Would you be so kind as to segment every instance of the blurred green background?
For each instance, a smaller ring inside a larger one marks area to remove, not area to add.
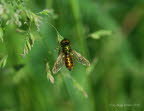
[[[144,0],[0,0],[0,111],[140,111],[144,110],[144,29]],[[91,66],[88,68],[76,62],[73,70],[69,72],[65,67],[55,75],[51,74],[51,70],[58,55],[58,41],[60,33],[64,38],[68,38],[71,42],[72,48],[79,52],[91,62]],[[59,34],[55,30],[58,30]]]

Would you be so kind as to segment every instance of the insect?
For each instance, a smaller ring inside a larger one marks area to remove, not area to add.
[[[82,64],[86,66],[90,66],[90,62],[80,54],[74,50],[72,50],[70,42],[68,39],[64,39],[60,42],[60,46],[61,46],[59,55],[55,63],[54,64],[52,71],[54,74],[58,72],[62,67],[65,63],[66,68],[70,71],[72,70],[74,65],[74,60],[72,59],[76,58],[77,61]]]

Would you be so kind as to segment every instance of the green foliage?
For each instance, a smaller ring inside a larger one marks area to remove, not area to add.
[[[38,13],[38,14],[43,15],[45,15],[54,19],[58,18],[57,17],[57,15],[55,14],[53,9],[44,9],[44,10]]]
[[[69,75],[67,73],[66,77],[67,76],[71,79],[72,79],[73,86],[84,95],[85,98],[88,98],[88,94],[87,93],[79,83],[73,78]]]
[[[112,31],[106,30],[99,30],[101,31],[97,31],[89,35],[91,38],[95,39],[99,39],[104,36],[111,36],[112,35]]]
[[[144,101],[143,95],[144,91],[143,87],[144,61],[144,53],[143,49],[144,45],[144,29],[143,18],[144,20],[143,12],[144,8],[141,0],[133,1],[125,1],[121,2],[120,0],[99,1],[93,0],[43,0],[45,1],[37,0],[1,0],[0,3],[0,97],[0,111],[111,111],[115,110],[132,111],[139,111],[144,109],[143,105]],[[55,49],[59,46],[60,41],[65,38],[71,40],[71,48],[79,52],[91,62],[90,67],[86,67],[76,62],[74,57],[74,69],[70,72],[64,67],[54,76],[51,71],[60,51]]]
[[[8,56],[7,55],[3,57],[0,59],[0,68],[4,68],[6,64]]]
[[[3,30],[0,26],[0,39],[2,43],[3,41]]]
[[[28,53],[32,48],[34,44],[34,37],[32,33],[30,33],[32,32],[28,33],[26,40],[25,47],[24,45],[24,50],[22,55],[25,56],[27,53],[28,55]]]
[[[32,48],[33,47],[35,38],[32,33],[33,27],[34,24],[37,29],[38,32],[40,29],[40,25],[42,21],[42,17],[38,15],[52,15],[50,16],[54,15],[54,14],[53,10],[49,9],[41,11],[36,14],[26,8],[22,3],[22,1],[17,1],[13,0],[15,1],[9,1],[9,3],[4,1],[1,2],[0,7],[1,11],[0,13],[1,17],[0,15],[0,21],[2,22],[0,22],[3,28],[4,28],[8,25],[16,25],[17,27],[17,32],[21,33],[25,33],[26,37],[25,36],[26,42],[24,47],[23,54],[21,55],[25,56]],[[0,29],[0,38],[3,43],[3,31],[1,27]],[[22,28],[27,27],[24,29]]]
[[[54,84],[54,80],[55,82],[53,75],[52,77],[52,73],[49,66],[48,61],[46,64],[46,69],[47,77],[53,85]]]

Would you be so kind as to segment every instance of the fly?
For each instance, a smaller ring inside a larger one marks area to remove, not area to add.
[[[70,43],[71,42],[67,39],[63,39],[60,43],[61,48],[60,53],[53,67],[52,71],[54,74],[58,72],[62,67],[64,65],[65,63],[65,65],[68,70],[72,70],[74,65],[74,60],[72,59],[76,58],[77,61],[82,64],[86,66],[90,66],[90,62],[80,54],[74,50],[72,50]]]

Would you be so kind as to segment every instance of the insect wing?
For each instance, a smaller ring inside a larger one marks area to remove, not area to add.
[[[78,62],[86,66],[90,66],[90,62],[80,54],[74,50],[72,51],[74,56]]]
[[[54,65],[52,70],[53,74],[57,73],[61,68],[63,66],[64,62],[64,54],[61,52],[58,57]]]

